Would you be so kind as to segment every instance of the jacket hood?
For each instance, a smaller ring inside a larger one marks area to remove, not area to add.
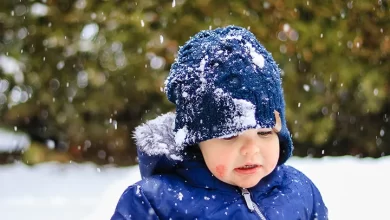
[[[169,172],[171,172],[176,165],[184,160],[184,148],[176,144],[175,139],[174,127],[175,119],[175,114],[170,112],[162,115],[135,128],[134,136],[136,143],[140,170],[142,178],[148,177],[155,174],[159,174]]]

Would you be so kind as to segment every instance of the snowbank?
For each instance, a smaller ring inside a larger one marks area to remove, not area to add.
[[[48,163],[33,167],[29,167],[22,164],[0,166],[0,207],[2,219],[38,219],[42,220],[55,219],[108,220],[112,214],[120,196],[127,186],[141,179],[137,166],[125,168],[100,167],[90,164],[73,164],[63,165],[55,163]],[[314,181],[321,192],[325,202],[329,209],[329,217],[333,220],[356,219],[388,219],[389,217],[386,199],[390,197],[390,179],[388,175],[390,167],[390,156],[379,159],[359,159],[348,156],[336,158],[310,159],[292,158],[287,163],[301,170]]]
[[[0,128],[0,153],[3,152],[10,152],[26,150],[31,143],[30,139],[28,135],[21,132],[16,132],[10,131]]]

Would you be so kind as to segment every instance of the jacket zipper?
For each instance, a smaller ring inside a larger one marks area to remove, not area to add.
[[[245,201],[247,205],[247,206],[251,212],[255,211],[258,216],[259,216],[261,220],[266,220],[265,216],[262,214],[259,208],[256,203],[254,203],[251,199],[250,192],[245,188],[241,188],[242,195],[244,196]]]

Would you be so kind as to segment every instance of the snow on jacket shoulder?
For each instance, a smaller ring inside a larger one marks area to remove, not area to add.
[[[173,119],[169,115],[156,121],[149,122],[147,126],[149,130],[138,130],[137,141],[141,174],[143,179],[125,190],[118,203],[112,220],[148,219],[250,219],[261,219],[274,220],[285,219],[292,220],[299,219],[304,220],[327,219],[327,209],[318,190],[311,180],[295,168],[285,165],[278,166],[272,173],[265,177],[254,187],[247,189],[243,189],[223,182],[214,177],[205,164],[200,152],[180,149],[167,143],[171,136],[169,126]],[[152,153],[144,149],[153,149]],[[151,144],[158,147],[149,146]]]

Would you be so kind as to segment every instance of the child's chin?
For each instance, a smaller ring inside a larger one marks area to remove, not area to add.
[[[236,185],[242,188],[251,188],[257,185],[259,181],[245,181],[247,182],[242,182]]]

